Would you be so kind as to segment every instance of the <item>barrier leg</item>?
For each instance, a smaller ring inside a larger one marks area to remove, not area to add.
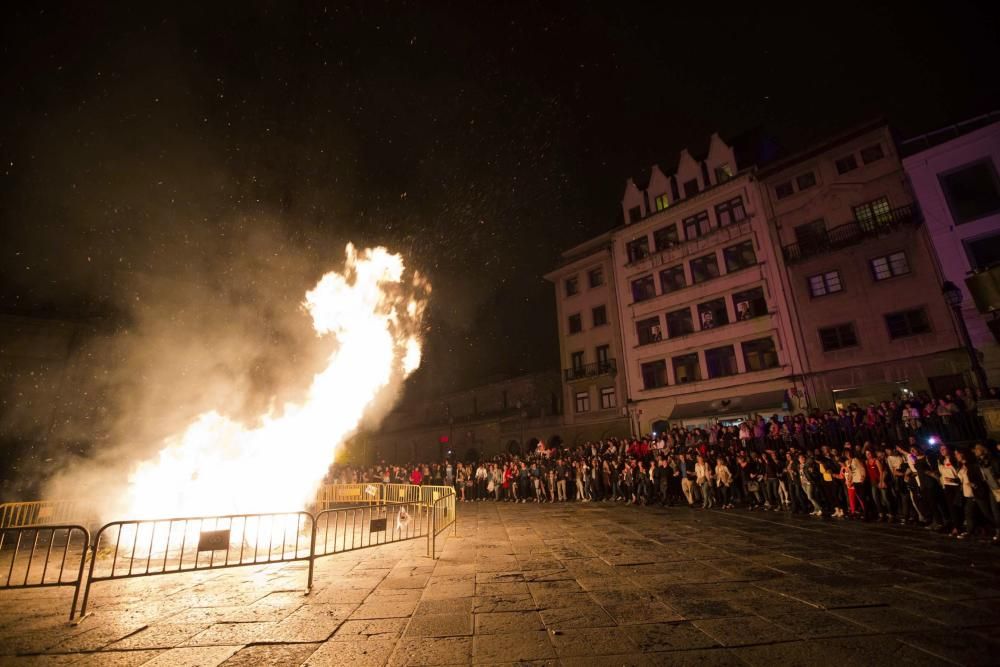
[[[80,567],[78,573],[77,581],[74,592],[69,618],[70,623],[74,620],[81,587],[83,583],[84,574],[86,567],[87,557],[90,552],[89,538],[83,548]],[[69,546],[69,535],[67,538],[67,550]],[[81,611],[81,621],[85,612]],[[88,577],[88,588],[89,586],[89,575]]]
[[[96,562],[96,554],[98,546],[99,536],[98,536],[93,545],[91,556],[91,561],[86,582],[84,588],[84,593],[80,613],[80,622],[87,616],[87,610],[89,599],[89,594]]]
[[[310,545],[308,569],[306,595],[310,594],[313,586],[314,576],[314,567],[316,555],[315,551],[317,524],[315,516],[312,519],[312,525]]]

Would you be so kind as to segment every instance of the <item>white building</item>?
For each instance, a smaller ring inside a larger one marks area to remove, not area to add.
[[[926,226],[944,278],[963,289],[962,314],[974,346],[983,354],[984,365],[991,384],[1000,381],[1000,312],[994,311],[991,316],[979,313],[965,282],[971,274],[1000,268],[1000,111],[901,142],[903,165],[924,216]]]
[[[698,160],[687,150],[681,151],[676,168],[669,173],[654,165],[647,185],[641,189],[629,178],[622,202],[624,225],[613,232],[617,298],[622,326],[623,370],[627,385],[631,411],[639,432],[659,431],[669,424],[704,424],[711,421],[743,418],[752,414],[784,414],[801,406],[789,404],[789,395],[798,395],[793,378],[799,373],[787,303],[781,289],[780,260],[759,197],[751,160],[741,164],[733,147],[713,133],[705,156]]]

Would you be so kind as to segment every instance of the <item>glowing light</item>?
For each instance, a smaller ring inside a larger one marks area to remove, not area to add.
[[[344,271],[327,273],[305,297],[304,306],[311,315],[317,335],[334,337],[337,343],[325,369],[314,377],[304,403],[289,403],[262,416],[258,424],[249,427],[211,410],[201,415],[181,433],[167,439],[157,458],[140,463],[130,475],[121,510],[124,516],[144,519],[182,516],[291,511],[301,509],[311,500],[338,447],[356,431],[367,410],[379,401],[391,400],[390,392],[419,366],[421,351],[421,321],[430,287],[418,274],[405,283],[403,258],[380,247],[358,251],[349,243]]]

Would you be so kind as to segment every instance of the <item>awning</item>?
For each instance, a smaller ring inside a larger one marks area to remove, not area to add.
[[[673,420],[687,419],[703,417],[718,417],[732,415],[750,414],[754,412],[784,410],[785,398],[785,390],[773,390],[771,391],[708,401],[700,401],[676,405],[668,419]]]

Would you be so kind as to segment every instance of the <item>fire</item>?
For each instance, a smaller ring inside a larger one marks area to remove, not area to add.
[[[337,343],[325,369],[315,376],[303,404],[287,404],[263,416],[252,428],[212,411],[202,414],[180,434],[168,438],[156,458],[139,463],[130,476],[123,504],[126,517],[144,519],[183,516],[292,511],[302,508],[311,500],[339,445],[355,432],[367,410],[379,400],[389,400],[392,389],[419,366],[421,355],[421,322],[430,286],[418,274],[405,281],[403,258],[381,247],[359,251],[348,243],[344,272],[328,272],[304,298],[318,336],[333,336]]]

